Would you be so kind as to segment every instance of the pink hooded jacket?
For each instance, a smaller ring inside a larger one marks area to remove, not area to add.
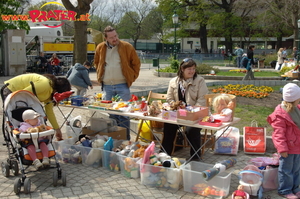
[[[274,145],[279,153],[286,152],[288,152],[288,154],[300,154],[300,130],[298,127],[293,121],[289,114],[282,108],[280,103],[275,109],[273,113],[268,116],[267,120],[268,122],[273,128],[272,138]],[[300,109],[300,105],[299,104],[296,108]]]

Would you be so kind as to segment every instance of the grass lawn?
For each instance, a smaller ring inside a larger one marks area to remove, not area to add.
[[[254,76],[261,77],[276,77],[280,76],[280,73],[276,72],[268,71],[261,71],[259,72],[254,72]],[[245,73],[241,72],[234,72],[224,71],[220,71],[215,75],[220,76],[245,76]]]

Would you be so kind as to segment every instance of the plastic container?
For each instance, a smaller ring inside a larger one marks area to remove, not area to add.
[[[102,155],[103,149],[99,148],[83,147],[81,147],[82,163],[83,165],[88,166],[97,167],[101,167],[102,165]]]
[[[66,163],[78,164],[82,163],[81,150],[81,146],[68,144],[67,143],[63,143],[61,146],[61,151],[62,161]]]
[[[128,178],[139,178],[140,176],[140,166],[138,160],[139,162],[140,158],[133,158],[121,155],[117,153],[119,157],[120,169],[122,175]]]
[[[153,187],[159,187],[169,189],[178,190],[182,185],[182,173],[181,169],[177,168],[168,168],[160,166],[155,166],[148,164],[142,164],[141,162],[140,166],[141,172],[140,170],[141,180],[141,184]]]
[[[263,176],[261,173],[261,171],[254,165],[248,165],[239,173],[240,177],[239,184],[244,185],[244,191],[248,193],[249,195],[256,196],[258,195],[258,192],[262,184]]]
[[[102,153],[102,163],[103,167],[109,170],[110,171],[116,172],[120,172],[120,164],[119,157],[116,152],[105,150],[103,150]]]
[[[198,194],[198,195],[216,198],[224,198],[229,194],[231,178],[231,172],[225,171],[220,173],[208,181],[205,181],[204,177],[203,176],[203,171],[204,171],[213,167],[215,165],[200,162],[196,162],[192,161],[182,166],[181,167],[183,174],[183,183],[184,191]]]

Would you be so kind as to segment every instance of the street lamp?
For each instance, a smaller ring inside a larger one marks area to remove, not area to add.
[[[178,14],[177,16],[176,11],[174,11],[174,13],[172,17],[173,22],[174,26],[175,33],[174,40],[174,60],[176,60],[177,59],[176,54],[177,53],[176,50],[176,26],[178,22]]]
[[[297,63],[299,63],[300,55],[300,18],[297,23],[298,23],[298,42],[297,57]]]

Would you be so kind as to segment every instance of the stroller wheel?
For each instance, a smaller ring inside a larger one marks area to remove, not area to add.
[[[8,163],[7,162],[3,162],[1,163],[2,171],[3,175],[6,177],[8,177],[10,174],[10,168]]]
[[[21,179],[17,178],[16,180],[15,178],[14,185],[14,190],[15,194],[19,194],[21,189]]]
[[[11,162],[12,174],[13,172],[14,176],[17,176],[19,173],[19,169],[18,162],[16,160],[12,160]]]
[[[61,172],[61,178],[63,187],[64,185],[65,187],[67,182],[66,179],[66,172]]]
[[[59,172],[55,171],[53,173],[53,186],[56,187],[58,182],[58,173]]]
[[[31,185],[31,180],[28,178],[27,177],[24,181],[24,192],[25,194],[29,194],[30,193]]]

